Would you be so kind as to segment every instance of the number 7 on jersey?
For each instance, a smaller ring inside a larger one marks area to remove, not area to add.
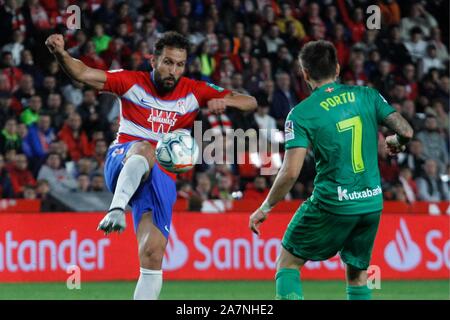
[[[362,124],[360,116],[356,116],[351,118],[341,121],[336,124],[337,128],[340,133],[351,130],[352,138],[351,151],[353,172],[358,173],[365,171],[364,162],[362,156]]]

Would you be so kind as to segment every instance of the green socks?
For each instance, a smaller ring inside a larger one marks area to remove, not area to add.
[[[300,279],[300,271],[296,269],[290,269],[284,268],[279,270],[276,274],[276,295],[275,300],[304,300],[303,296],[301,284]]]
[[[368,285],[359,286],[355,286],[347,285],[347,290],[346,288],[347,296],[347,300],[370,300],[371,298],[371,290],[366,286]]]

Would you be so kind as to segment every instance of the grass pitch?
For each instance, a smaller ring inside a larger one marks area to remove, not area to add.
[[[67,289],[65,282],[51,283],[0,284],[0,300],[9,300],[127,300],[132,298],[136,282],[90,282],[82,283],[79,290],[75,289],[71,290]],[[164,300],[273,300],[275,290],[273,281],[165,281],[163,287],[160,298]],[[383,281],[380,289],[372,291],[373,300],[450,300],[450,280],[427,281]],[[346,298],[345,291],[345,283],[341,281],[302,281],[304,295],[306,300],[342,300]]]

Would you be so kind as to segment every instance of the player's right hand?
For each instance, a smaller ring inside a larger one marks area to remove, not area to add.
[[[45,43],[49,50],[52,54],[60,53],[64,51],[64,39],[62,35],[60,34],[53,34],[49,36],[45,42]]]
[[[125,213],[124,211],[120,209],[116,209],[111,211],[107,214],[105,216],[101,221],[98,226],[97,230],[102,230],[106,233],[104,234],[107,235],[112,232],[116,231],[116,232],[120,233],[124,231],[126,227]]]
[[[392,136],[387,136],[385,140],[385,145],[389,155],[392,156],[404,151],[406,148],[406,147],[398,142],[398,137],[395,135],[390,135]]]
[[[262,212],[260,209],[258,209],[250,216],[249,221],[249,227],[255,234],[260,235],[260,229],[259,231],[260,226],[267,218],[267,213]]]

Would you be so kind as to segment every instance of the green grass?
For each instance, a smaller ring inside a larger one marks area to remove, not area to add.
[[[91,282],[81,283],[81,290],[68,290],[64,282],[56,283],[0,284],[0,299],[29,299],[33,300],[52,299],[72,300],[79,299],[91,300],[102,299],[111,300],[109,299],[122,300],[131,299],[136,282]],[[274,293],[274,282],[270,281],[211,281],[207,282],[193,281],[165,281],[160,299],[181,300],[212,300],[216,299],[233,300],[262,300],[273,299]],[[445,280],[437,281],[382,281],[380,290],[373,290],[373,299],[391,300],[396,299],[412,300],[416,299],[439,300],[450,300],[450,282]],[[303,290],[306,299],[326,300],[339,299],[345,299],[345,284],[341,281],[303,281]]]

